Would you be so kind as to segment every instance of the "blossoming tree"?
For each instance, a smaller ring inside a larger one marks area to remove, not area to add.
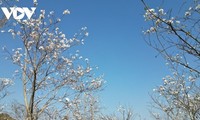
[[[94,116],[93,114],[95,107],[91,106],[89,108],[85,105],[85,111],[83,115],[84,108],[79,107],[86,103],[83,97],[90,99],[89,103],[94,104],[93,96],[94,92],[100,89],[103,83],[102,77],[96,77],[94,73],[95,68],[90,66],[88,59],[81,56],[79,50],[75,50],[75,46],[84,44],[84,38],[88,36],[87,28],[84,27],[77,33],[71,38],[67,38],[66,34],[61,31],[58,26],[63,16],[70,14],[70,11],[68,10],[63,11],[63,15],[59,18],[55,18],[55,13],[52,11],[47,14],[46,15],[45,10],[41,10],[39,14],[35,13],[31,19],[25,19],[21,20],[11,21],[13,26],[4,28],[1,32],[4,33],[10,33],[15,39],[19,39],[22,45],[17,48],[10,50],[6,47],[2,48],[8,55],[7,59],[12,61],[16,65],[20,68],[15,71],[16,82],[21,79],[23,90],[22,92],[24,97],[24,104],[12,107],[19,111],[19,110],[24,111],[18,119],[34,120],[41,119],[51,119],[53,120],[66,118],[80,120],[88,119],[84,118],[86,113],[86,112],[91,114],[87,116]],[[36,0],[33,1],[35,6],[38,4]]]
[[[8,92],[9,87],[13,84],[13,81],[7,78],[0,78],[0,101],[4,98],[9,95],[9,90]],[[3,110],[4,106],[5,105],[1,105],[0,110],[1,112]]]
[[[150,23],[150,26],[148,30],[144,31],[144,34],[149,37],[145,41],[156,50],[158,51],[160,55],[164,57],[173,74],[164,78],[163,79],[163,85],[158,86],[154,91],[155,93],[152,97],[154,103],[153,106],[164,112],[167,118],[165,119],[179,120],[183,120],[187,119],[194,120],[200,119],[200,86],[199,81],[200,71],[199,67],[200,49],[200,39],[199,35],[200,21],[200,0],[194,0],[189,3],[187,2],[180,5],[180,8],[176,8],[179,13],[172,12],[172,10],[168,11],[161,8],[155,9],[150,8],[146,3],[142,0],[143,5],[144,4],[146,12],[144,16],[146,22]],[[157,119],[160,119],[159,116],[154,114]]]
[[[134,113],[132,109],[133,108],[127,108],[123,106],[120,105],[118,108],[117,112],[119,112],[117,114],[107,115],[103,115],[105,114],[100,115],[98,119],[101,120],[132,120],[141,119],[140,115]]]

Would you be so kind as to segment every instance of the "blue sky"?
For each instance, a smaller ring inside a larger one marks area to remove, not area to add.
[[[43,9],[47,11],[54,10],[58,16],[62,14],[63,10],[67,9],[71,10],[71,14],[65,17],[62,21],[60,29],[64,31],[67,35],[71,36],[82,27],[88,26],[89,36],[86,40],[85,45],[80,47],[82,55],[88,57],[92,65],[98,65],[99,69],[98,73],[104,74],[107,82],[105,85],[105,89],[100,93],[100,98],[101,104],[105,109],[102,111],[109,112],[115,111],[120,104],[133,107],[134,111],[144,117],[148,116],[148,107],[150,100],[149,94],[152,93],[152,89],[160,84],[163,77],[169,73],[164,61],[161,57],[155,58],[157,52],[155,51],[144,42],[142,31],[147,27],[143,18],[144,8],[140,0],[57,0],[59,1],[50,0],[39,1],[39,5],[36,11]],[[1,56],[0,63],[0,77],[9,77],[15,69],[12,64],[7,62]],[[17,43],[6,35],[1,34],[0,41],[0,46],[7,45],[11,47],[16,47]],[[175,6],[178,4],[177,0],[170,0],[163,4],[166,8]],[[157,7],[160,5],[159,0],[145,0],[153,7]],[[31,5],[23,0],[21,5],[27,6]],[[20,87],[18,83],[15,83],[15,90]],[[20,95],[16,94],[12,94],[18,99],[20,99]]]

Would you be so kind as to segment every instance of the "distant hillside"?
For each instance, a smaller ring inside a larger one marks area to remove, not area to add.
[[[5,113],[1,113],[0,116],[0,120],[16,120],[14,119],[7,114]]]

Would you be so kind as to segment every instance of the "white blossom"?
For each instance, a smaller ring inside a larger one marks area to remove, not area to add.
[[[13,81],[11,79],[7,78],[0,78],[1,85],[2,84],[5,86],[12,85],[13,83]]]
[[[199,10],[200,8],[200,4],[199,4],[194,8],[197,10]]]
[[[59,18],[57,18],[57,22],[60,22],[62,20]]]
[[[89,33],[87,32],[86,31],[85,36],[89,36]]]
[[[65,99],[67,103],[71,101],[70,100],[69,98],[65,98]]]
[[[196,79],[194,77],[190,76],[189,75],[188,80],[191,82],[195,82]]]
[[[179,24],[180,24],[180,21],[177,20],[176,23]]]
[[[191,15],[191,12],[187,11],[186,13],[185,11],[185,16],[187,17]]]
[[[66,15],[66,14],[70,14],[70,11],[67,9],[63,11],[63,14]]]
[[[164,10],[165,9],[159,9],[159,12],[161,15],[165,15]]]

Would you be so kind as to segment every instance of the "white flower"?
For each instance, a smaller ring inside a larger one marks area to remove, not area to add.
[[[5,86],[12,85],[13,83],[13,81],[7,78],[0,78],[0,82]]]
[[[17,35],[21,35],[21,32],[19,31],[18,30]]]
[[[84,58],[86,59],[84,60],[88,62],[90,60],[88,58]]]
[[[54,11],[50,11],[50,13],[48,14],[53,15],[54,13]]]
[[[155,12],[155,9],[148,9],[149,12]]]
[[[173,20],[168,20],[169,25],[170,24],[173,24]]]
[[[71,100],[69,98],[65,98],[66,102],[69,102]]]
[[[43,14],[45,14],[45,10],[41,10],[39,11]]]
[[[187,17],[191,15],[191,13],[187,11],[186,13],[185,11],[185,16]]]
[[[200,9],[200,4],[198,4],[195,9],[197,10]]]
[[[190,82],[194,82],[195,80],[195,78],[191,76],[189,76],[188,79]]]
[[[66,15],[66,14],[70,14],[70,11],[67,9],[63,11],[63,14]]]
[[[159,89],[160,91],[164,91],[166,89],[162,86],[160,86]]]
[[[39,47],[40,50],[44,50],[44,47],[42,46]]]
[[[180,24],[180,21],[176,21],[177,24]]]
[[[155,27],[151,27],[150,29],[150,33],[151,31],[152,33],[156,31],[156,28]]]
[[[162,15],[166,14],[164,13],[164,9],[159,9],[159,13]]]
[[[162,22],[161,21],[159,18],[156,22],[156,26],[157,25]]]
[[[19,70],[16,70],[13,72],[18,73],[19,73]]]
[[[65,34],[61,34],[60,37],[65,38]]]
[[[60,22],[62,20],[59,18],[57,18],[57,22]]]
[[[88,67],[86,70],[87,74],[88,73],[92,70],[92,68]]]
[[[189,9],[189,11],[192,10],[192,7],[189,7],[188,11]]]
[[[79,59],[82,59],[84,57],[80,56]]]
[[[14,30],[13,29],[9,29],[8,32],[14,32]]]
[[[14,32],[13,31],[13,33],[11,33],[13,37],[14,39],[16,34]]]
[[[87,32],[86,31],[85,36],[89,36],[89,33]]]
[[[42,19],[44,19],[46,17],[42,14],[40,14],[39,18]]]
[[[81,30],[83,30],[83,31],[87,30],[87,27],[82,27]]]

